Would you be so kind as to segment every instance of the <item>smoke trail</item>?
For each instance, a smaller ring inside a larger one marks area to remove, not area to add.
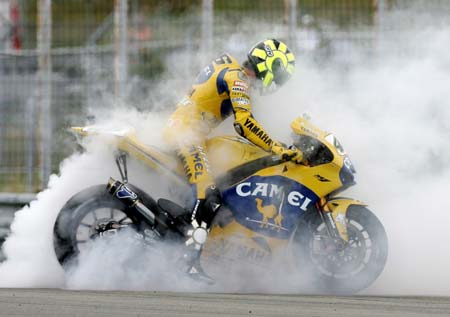
[[[358,185],[348,191],[347,195],[367,202],[386,227],[390,249],[387,267],[376,283],[365,292],[371,294],[450,295],[450,257],[446,243],[450,237],[450,214],[445,210],[447,193],[450,186],[449,150],[450,124],[450,93],[448,86],[450,79],[450,58],[448,51],[450,27],[432,14],[435,23],[430,23],[429,16],[422,17],[428,23],[419,23],[424,28],[414,29],[407,25],[400,25],[406,16],[420,17],[414,9],[401,9],[386,17],[388,22],[404,30],[400,33],[385,34],[371,62],[364,53],[352,53],[352,67],[343,67],[344,58],[338,55],[332,56],[324,65],[298,54],[297,76],[276,94],[263,98],[255,97],[255,115],[274,137],[289,143],[289,122],[304,112],[311,113],[314,123],[337,134],[356,166]],[[51,177],[49,189],[39,194],[37,201],[17,213],[12,228],[12,234],[3,247],[8,260],[0,265],[0,286],[27,287],[63,287],[65,282],[54,257],[51,241],[53,223],[58,210],[73,193],[92,184],[103,183],[110,175],[118,177],[109,148],[98,148],[98,143],[92,143],[87,153],[74,155],[62,163],[60,176]],[[151,275],[151,271],[145,269],[165,267],[165,262],[158,259],[156,267],[154,258],[141,255],[135,263],[130,264],[127,259],[137,257],[136,250],[115,239],[106,249],[101,243],[93,246],[92,251],[85,254],[80,267],[72,272],[66,286],[71,288],[197,290],[195,284],[172,284],[168,273],[169,282]],[[116,120],[110,122],[136,126],[142,138],[150,143],[160,142],[154,134],[162,124],[158,116],[148,115],[118,108],[114,112]],[[242,47],[241,42],[253,43],[260,38],[267,38],[267,34],[242,35],[235,33],[225,47],[242,59],[247,46]],[[281,289],[283,280],[274,278],[261,286],[254,280],[253,288],[266,293]],[[246,290],[242,279],[238,278],[221,290],[239,291]],[[155,88],[160,92],[174,86],[187,86],[174,78]],[[138,168],[133,180],[144,189],[151,185],[150,180],[139,177],[143,171]],[[231,123],[228,119],[216,133],[231,132]],[[183,64],[181,56],[169,56],[169,62]],[[184,58],[194,59],[192,52],[182,52]],[[109,272],[102,278],[98,269]],[[158,105],[156,99],[149,98],[149,102]]]
[[[0,264],[0,287],[64,287],[63,271],[57,262],[53,249],[52,241],[53,237],[53,226],[58,212],[69,198],[77,192],[92,185],[105,184],[110,176],[120,178],[113,159],[113,148],[107,144],[109,139],[98,137],[84,141],[86,152],[82,154],[75,154],[62,162],[60,169],[60,175],[52,175],[47,189],[37,195],[37,199],[16,213],[11,228],[12,232],[3,245],[3,250],[8,260]],[[140,138],[144,136],[154,144],[159,144],[158,133],[163,121],[160,116],[150,114],[144,115],[130,109],[116,110],[113,116],[105,116],[105,122],[99,124],[105,128],[113,128],[131,126],[135,128]],[[146,175],[141,166],[137,166],[130,171],[130,177],[136,178],[136,183],[142,186],[149,186],[151,179],[140,175]]]
[[[301,61],[297,73],[298,77],[291,87],[297,87],[274,98],[269,104],[277,103],[277,113],[284,114],[273,127],[287,125],[289,119],[304,111],[309,112],[316,123],[331,130],[337,134],[356,166],[358,185],[346,194],[367,202],[384,224],[388,234],[390,249],[387,266],[381,278],[366,292],[380,294],[413,294],[448,295],[450,291],[449,257],[445,243],[450,239],[450,216],[445,207],[447,194],[450,187],[450,153],[448,149],[450,134],[450,91],[447,86],[450,81],[448,46],[450,38],[450,28],[448,24],[430,23],[427,16],[426,23],[416,22],[424,27],[420,29],[406,29],[400,33],[387,34],[380,52],[371,63],[361,57],[348,71],[342,71],[339,58],[329,61],[323,70],[315,64]],[[399,11],[391,19],[398,24],[401,17],[414,15],[415,11]],[[264,111],[271,112],[268,105],[260,114],[265,120]]]

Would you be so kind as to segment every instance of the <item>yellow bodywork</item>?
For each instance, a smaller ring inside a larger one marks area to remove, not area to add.
[[[221,261],[225,259],[232,261],[238,258],[248,263],[257,265],[262,263],[267,264],[275,252],[286,249],[289,241],[285,239],[279,239],[265,236],[245,227],[233,220],[223,228],[217,225],[212,226],[208,239],[203,248],[202,257],[203,262],[202,265],[210,265],[214,260]],[[265,241],[265,245],[258,244],[258,238]]]
[[[343,186],[339,173],[344,164],[344,156],[330,141],[330,134],[317,128],[304,118],[298,118],[292,122],[291,127],[295,134],[311,137],[326,145],[334,155],[331,162],[315,166],[300,165],[289,161],[273,166],[261,169],[251,176],[267,177],[276,175],[292,180],[305,186],[321,199]],[[225,254],[232,256],[246,257],[252,263],[268,258],[279,250],[287,249],[288,240],[265,236],[240,224],[236,220],[232,220],[223,226],[214,225],[211,229],[209,237],[203,249],[204,256],[210,261]],[[152,169],[163,172],[177,182],[184,182],[184,175],[181,164],[174,155],[160,151],[156,148],[143,144],[131,130],[105,131],[92,127],[75,127],[71,129],[77,134],[82,136],[104,134],[111,136],[118,150],[125,152]],[[212,173],[216,178],[225,175],[228,171],[245,163],[269,156],[270,154],[241,137],[237,136],[222,136],[209,139],[206,144]],[[325,201],[325,212],[331,212],[342,239],[348,241],[346,221],[346,213],[349,206],[354,204],[365,205],[358,201],[344,198]],[[261,226],[272,226],[274,231],[281,228],[281,220],[278,218],[278,229],[276,213],[266,213],[261,209]],[[262,208],[273,208],[268,205]],[[264,239],[264,244],[259,242]]]
[[[360,201],[352,199],[346,198],[335,198],[327,201],[327,207],[331,212],[332,216],[334,220],[341,237],[346,241],[348,241],[347,225],[346,220],[346,215],[348,208],[352,205],[357,205],[366,206],[366,204]]]
[[[133,130],[128,129],[118,130],[107,130],[95,127],[72,127],[71,130],[78,135],[83,136],[91,136],[98,135],[110,137],[110,142],[120,151],[125,152],[151,169],[163,173],[169,177],[174,181],[178,183],[183,181],[183,173],[182,168],[175,156],[168,153],[165,153],[154,147],[149,146],[140,141]]]

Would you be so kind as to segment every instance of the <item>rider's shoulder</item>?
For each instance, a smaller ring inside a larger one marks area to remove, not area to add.
[[[213,61],[215,64],[222,65],[225,67],[230,68],[237,68],[241,67],[241,66],[235,57],[231,54],[229,52],[223,51],[223,52],[216,56]]]
[[[224,73],[222,78],[230,85],[236,81],[244,86],[249,86],[249,79],[245,72],[243,67],[237,60],[233,55],[228,52],[224,51],[217,57],[214,61],[216,65],[215,68],[216,72]]]
[[[249,79],[242,67],[237,67],[228,70],[226,75],[225,76],[228,81],[236,81],[243,82],[248,84],[249,83]]]

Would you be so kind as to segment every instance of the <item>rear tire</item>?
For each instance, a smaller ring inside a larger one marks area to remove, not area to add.
[[[79,252],[82,245],[93,239],[95,231],[95,225],[102,220],[108,221],[113,219],[118,223],[122,225],[138,225],[142,222],[128,211],[124,204],[110,195],[107,191],[106,185],[97,185],[85,189],[73,196],[63,207],[59,213],[53,231],[54,235],[53,239],[54,249],[58,260],[61,265],[66,264],[69,260],[74,259]]]
[[[347,227],[349,238],[349,245],[342,251],[329,252],[325,248],[327,238],[325,225],[317,214],[305,216],[295,237],[296,242],[294,251],[300,267],[305,276],[309,277],[308,283],[314,292],[330,294],[353,294],[370,286],[382,272],[386,263],[388,252],[388,243],[387,236],[382,224],[372,212],[364,206],[352,205],[347,212]]]

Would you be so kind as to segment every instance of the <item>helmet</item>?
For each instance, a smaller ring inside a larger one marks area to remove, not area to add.
[[[257,78],[261,80],[261,92],[265,93],[273,91],[277,86],[281,86],[290,78],[294,71],[295,67],[295,56],[283,42],[275,39],[268,39],[258,43],[247,53],[248,63],[255,72]]]

